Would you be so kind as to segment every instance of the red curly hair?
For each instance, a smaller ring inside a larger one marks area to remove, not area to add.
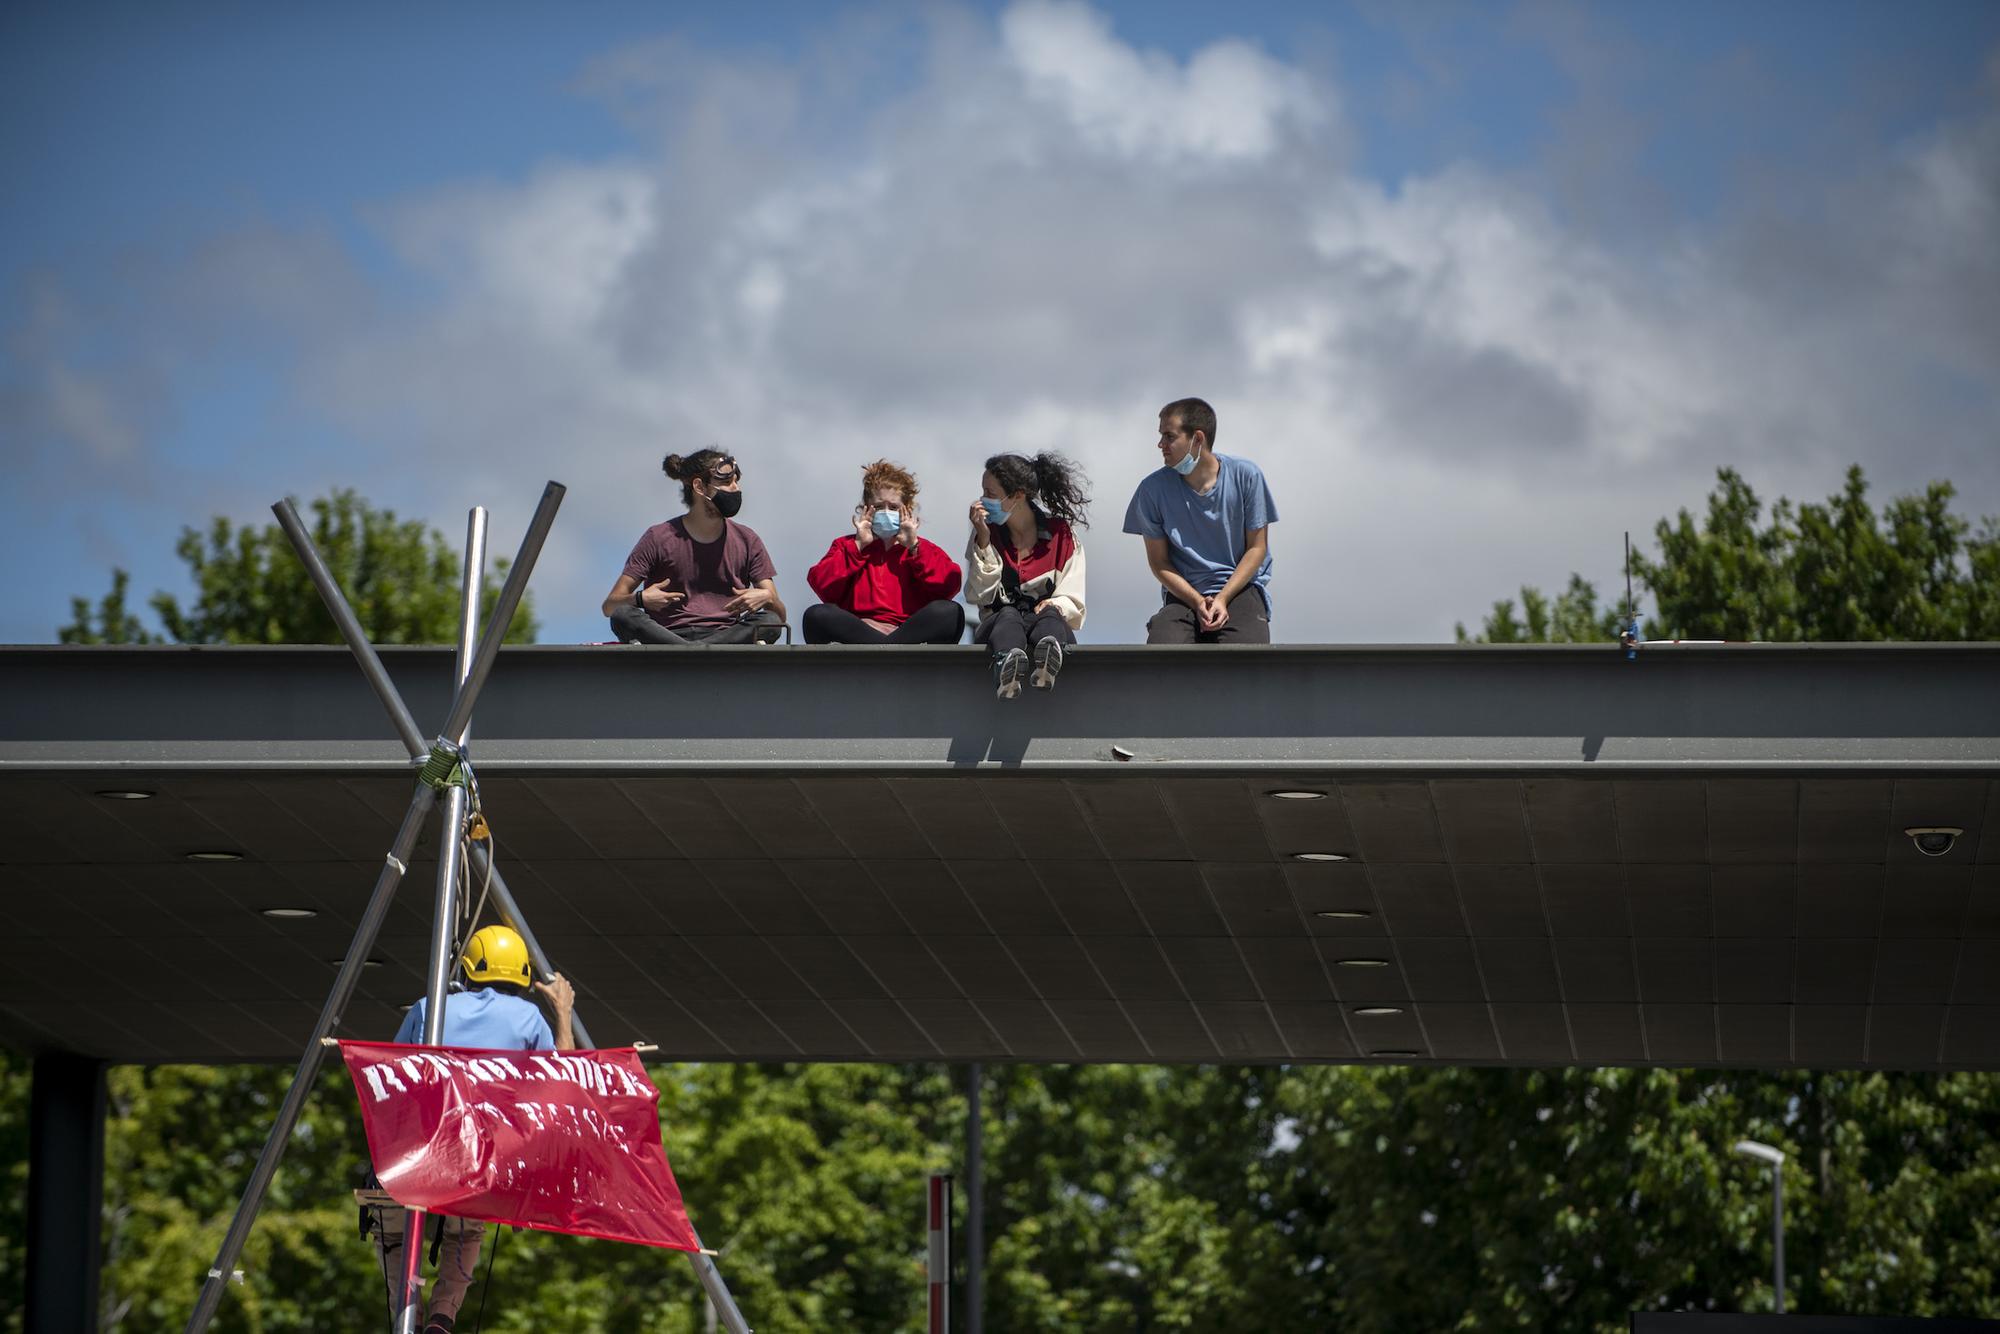
[[[904,506],[914,510],[919,489],[917,480],[906,468],[885,459],[880,459],[864,467],[862,483],[861,504],[864,509],[873,503],[875,490],[882,486],[894,487],[901,491]]]

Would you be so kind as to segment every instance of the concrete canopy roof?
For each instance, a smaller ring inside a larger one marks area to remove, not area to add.
[[[472,749],[503,869],[601,1042],[657,1041],[664,1059],[1307,1061],[2000,1068],[2000,645],[1666,648],[1463,648],[1079,649],[1053,695],[994,702],[975,649],[524,649],[505,651],[475,715]],[[311,1027],[412,788],[409,765],[345,649],[0,649],[0,889],[19,950],[0,978],[0,1039],[139,1061],[293,1060]],[[382,1037],[420,990],[434,863],[413,863],[342,1032]],[[443,714],[451,654],[418,648],[383,654],[421,724]],[[1964,830],[1944,856],[1922,856],[1902,831],[1918,824]]]

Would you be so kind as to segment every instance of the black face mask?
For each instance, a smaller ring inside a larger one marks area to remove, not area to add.
[[[741,508],[743,497],[741,491],[717,491],[711,498],[721,517],[728,518],[735,516]]]

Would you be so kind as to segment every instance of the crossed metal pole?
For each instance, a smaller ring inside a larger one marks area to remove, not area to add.
[[[478,631],[479,604],[484,585],[487,511],[477,507],[469,514],[455,689],[445,724],[434,743],[426,741],[289,499],[273,506],[274,513],[415,764],[425,764],[410,803],[229,1228],[204,1283],[183,1334],[201,1334],[213,1319],[324,1057],[325,1043],[339,1026],[428,816],[444,795],[443,827],[428,966],[424,1042],[432,1046],[441,1042],[467,796],[464,785],[432,782],[432,771],[461,755],[474,709],[567,488],[553,480],[546,487],[483,633]],[[538,976],[554,971],[489,852],[479,841],[467,842],[472,873],[489,879],[491,896],[503,921],[522,937]],[[409,1211],[404,1230],[405,1271],[397,1332],[415,1331],[421,1248],[421,1212]],[[728,1334],[751,1334],[710,1256],[690,1252],[689,1259],[710,1302]],[[572,1016],[573,1034],[581,1047],[593,1046],[581,1018]]]

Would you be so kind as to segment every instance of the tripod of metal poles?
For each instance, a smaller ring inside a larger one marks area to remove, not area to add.
[[[487,512],[477,506],[469,514],[454,692],[444,725],[433,741],[426,741],[289,500],[273,505],[278,520],[419,771],[413,794],[342,963],[183,1334],[201,1334],[215,1316],[239,1258],[324,1057],[325,1044],[338,1028],[428,816],[441,806],[442,833],[428,962],[424,1042],[440,1046],[461,866],[484,878],[500,918],[520,935],[540,977],[554,971],[485,845],[466,838],[471,767],[465,747],[473,711],[566,491],[553,480],[546,487],[483,632],[477,623],[484,586]],[[422,1213],[412,1209],[406,1219],[398,1334],[415,1334],[420,1310]],[[688,1254],[709,1302],[729,1334],[751,1334],[710,1256]],[[582,1047],[593,1046],[581,1017],[573,1017],[573,1033]]]

